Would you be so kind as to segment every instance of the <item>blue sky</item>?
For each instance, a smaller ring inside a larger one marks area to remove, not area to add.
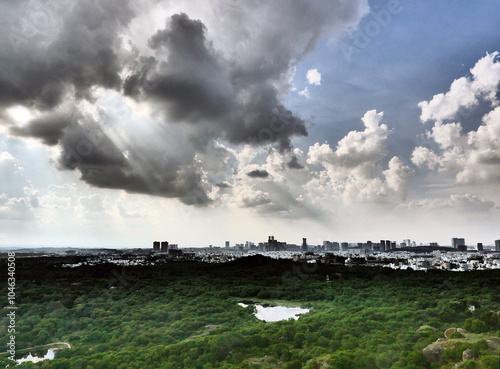
[[[451,237],[465,237],[469,244],[498,240],[500,161],[500,118],[498,98],[500,35],[500,4],[495,1],[311,1],[186,1],[128,0],[120,4],[105,0],[75,3],[68,6],[35,8],[27,1],[1,5],[0,78],[0,245],[148,246],[155,238],[186,246],[264,241],[269,234],[291,243],[300,243],[302,236],[319,245],[323,240],[357,242],[382,239],[448,243]],[[308,70],[322,75],[316,84],[307,81]],[[284,129],[273,127],[276,114],[287,122]],[[41,11],[46,18],[32,18]]]
[[[362,49],[355,48],[350,63],[344,56],[342,45],[355,47],[352,36],[346,35],[338,41],[323,40],[316,52],[308,57],[298,68],[295,80],[298,88],[302,89],[306,83],[304,76],[308,69],[316,68],[322,72],[323,80],[321,88],[310,88],[313,102],[304,100],[294,94],[287,96],[290,106],[296,106],[307,117],[315,114],[318,127],[311,134],[311,142],[317,141],[322,137],[337,141],[355,125],[362,126],[359,118],[369,109],[383,110],[391,124],[401,126],[405,133],[412,129],[419,133],[423,131],[418,118],[420,113],[417,103],[447,90],[453,80],[468,74],[471,67],[488,52],[493,52],[499,49],[500,37],[497,30],[500,19],[500,3],[492,1],[457,2],[453,1],[400,1],[401,12],[392,16],[388,25]],[[357,30],[366,34],[367,24],[376,20],[370,12],[361,21]],[[388,1],[370,1],[372,12],[386,10]],[[330,129],[332,124],[343,129]]]

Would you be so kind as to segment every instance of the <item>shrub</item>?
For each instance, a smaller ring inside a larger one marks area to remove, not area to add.
[[[497,369],[499,368],[500,360],[499,356],[488,355],[484,355],[486,356],[481,357],[478,362],[478,368],[483,369]]]
[[[460,366],[461,369],[475,369],[477,367],[475,362],[472,360],[465,360]]]
[[[454,339],[458,339],[463,338],[465,337],[459,332],[457,331],[453,333],[450,336],[450,338]]]
[[[489,351],[489,347],[486,341],[484,340],[480,340],[472,345],[471,349],[471,353],[474,358],[477,358],[482,355],[488,352]]]
[[[476,319],[470,318],[466,320],[464,324],[464,329],[470,332],[475,333],[483,333],[489,331],[488,327],[484,321]]]

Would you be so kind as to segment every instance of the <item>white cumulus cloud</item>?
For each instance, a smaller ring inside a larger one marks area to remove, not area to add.
[[[310,93],[308,87],[305,87],[304,90],[299,91],[299,95],[305,97],[305,98],[309,98],[310,97]]]
[[[314,85],[318,86],[321,85],[322,77],[321,73],[316,69],[309,69],[306,75],[307,81],[310,85]]]
[[[457,183],[465,184],[495,182],[500,181],[500,110],[496,97],[500,81],[500,63],[497,59],[498,52],[486,56],[477,62],[475,67],[471,69],[472,78],[463,77],[452,84],[449,91],[445,94],[436,95],[429,103],[425,101],[419,104],[422,110],[422,121],[433,119],[435,123],[431,131],[427,132],[427,136],[438,144],[438,148],[431,149],[421,146],[415,148],[412,155],[412,161],[415,165],[453,174]],[[477,129],[469,132],[463,132],[463,128],[460,122],[443,123],[443,120],[454,117],[460,108],[470,108],[477,104],[480,99],[491,102],[491,110],[483,116],[481,123]]]
[[[496,96],[500,79],[500,64],[497,60],[499,53],[495,52],[491,54],[488,54],[477,62],[475,66],[470,71],[472,76],[459,78],[452,83],[450,89],[447,93],[441,93],[436,95],[429,101],[423,101],[418,104],[422,111],[420,118],[422,122],[433,120],[438,122],[455,117],[461,108],[468,109],[477,105],[480,97],[490,102],[495,106],[498,102]]]
[[[335,150],[327,144],[321,144],[317,143],[309,148],[307,163],[311,166],[319,166],[324,167],[327,175],[321,175],[311,180],[311,185],[319,186],[348,202],[384,201],[394,194],[398,194],[400,198],[406,197],[406,183],[413,175],[413,170],[407,166],[397,157],[392,158],[386,171],[382,167],[382,161],[387,154],[387,146],[386,142],[389,132],[387,125],[380,123],[384,113],[377,113],[375,109],[366,113],[362,119],[365,126],[365,131],[352,131],[339,141]]]

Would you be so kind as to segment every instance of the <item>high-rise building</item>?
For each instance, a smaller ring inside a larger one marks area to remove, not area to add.
[[[380,251],[384,252],[385,250],[385,240],[380,240],[380,242],[377,248],[377,245],[375,245],[374,249]]]
[[[277,246],[277,240],[275,240],[274,236],[269,236],[268,239],[268,246],[267,251],[278,251],[276,250]]]
[[[340,249],[340,245],[338,242],[324,241],[323,242],[323,247],[324,251],[339,251]]]
[[[390,251],[391,249],[391,241],[389,240],[380,240],[380,251]]]
[[[230,241],[226,241],[225,243],[225,247],[227,250],[230,246]]]
[[[307,239],[305,238],[303,238],[302,249],[303,252],[307,252],[308,250]]]
[[[167,241],[163,241],[162,243],[161,241],[161,252],[168,252],[168,245],[169,245]]]
[[[286,250],[286,246],[287,246],[286,242],[278,242],[278,240],[276,240],[274,236],[269,236],[268,239],[268,241],[265,245],[264,251],[282,251]]]
[[[342,251],[348,251],[349,247],[349,244],[347,242],[343,242],[342,241],[341,246]]]
[[[156,251],[160,251],[160,242],[158,241],[154,241],[153,244],[153,250]]]
[[[477,251],[483,251],[483,244],[481,243],[477,243]]]
[[[496,240],[495,243],[495,250],[496,252],[500,252],[500,240]]]
[[[458,249],[458,246],[465,246],[465,239],[463,238],[452,238],[452,244],[453,248]]]

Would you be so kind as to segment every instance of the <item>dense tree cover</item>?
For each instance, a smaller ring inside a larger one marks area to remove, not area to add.
[[[498,368],[498,353],[487,342],[493,336],[500,340],[500,296],[499,271],[480,271],[464,273],[399,271],[364,267],[345,267],[275,261],[255,256],[224,264],[209,264],[180,262],[144,267],[119,267],[109,264],[91,267],[63,268],[55,260],[27,259],[19,263],[16,288],[18,309],[16,341],[18,349],[62,341],[71,343],[73,349],[59,350],[54,360],[18,366],[36,368],[301,368],[451,368],[462,359],[462,352],[470,348],[471,358],[463,362],[461,368]],[[254,318],[251,305],[245,309],[236,304],[241,301],[269,301],[310,308],[311,312],[296,320],[267,323]],[[455,343],[446,348],[439,362],[428,364],[422,352],[423,348],[436,341],[449,327],[460,327],[485,339],[467,342],[454,335]],[[1,322],[1,345],[6,348],[6,317]],[[3,354],[0,365],[10,363]]]

